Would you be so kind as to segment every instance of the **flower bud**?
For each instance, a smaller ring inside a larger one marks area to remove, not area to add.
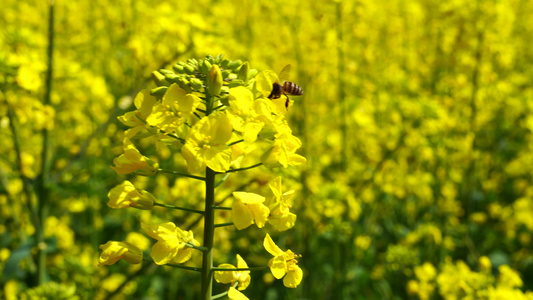
[[[172,83],[176,83],[177,81],[181,76],[178,75],[174,73],[168,73],[170,74],[165,74],[165,77],[168,82]]]
[[[227,69],[235,70],[239,68],[243,63],[241,60],[237,60],[235,61],[231,61],[229,62],[227,67],[229,68]]]
[[[238,72],[238,79],[240,79],[244,81],[244,82],[248,81],[249,75],[249,66],[248,62],[245,62],[241,67],[239,71]]]
[[[195,70],[194,66],[188,64],[184,66],[184,70],[186,74],[191,75],[193,75],[194,74],[196,69]]]
[[[211,61],[210,63],[207,59],[204,59],[202,65],[201,63],[200,69],[203,74],[208,74],[212,67]]]
[[[151,74],[153,80],[157,86],[167,86],[170,84],[165,80],[165,76],[158,71],[153,71]]]
[[[178,78],[177,82],[176,82],[180,87],[186,91],[186,93],[191,93],[192,91],[189,80],[183,77],[179,77],[181,78]]]
[[[151,95],[157,98],[161,98],[165,93],[168,88],[167,86],[160,86],[155,88],[150,91],[150,95]]]
[[[207,85],[209,93],[211,96],[215,96],[219,94],[221,90],[223,83],[223,79],[222,74],[218,65],[213,65],[209,73],[208,79],[207,81]]]
[[[190,81],[190,85],[193,89],[197,90],[201,90],[203,86],[203,82],[200,79],[196,78],[191,78]]]
[[[184,69],[183,65],[175,64],[177,65],[175,65],[172,67],[174,71],[180,74],[184,73]]]

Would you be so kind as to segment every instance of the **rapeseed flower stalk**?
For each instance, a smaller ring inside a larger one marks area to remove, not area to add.
[[[151,74],[157,88],[141,91],[134,99],[135,110],[117,118],[130,129],[125,132],[123,143],[124,153],[115,159],[113,169],[120,175],[133,173],[144,176],[152,176],[160,172],[205,181],[205,196],[204,211],[162,203],[147,191],[136,188],[131,182],[125,181],[110,191],[108,207],[117,208],[131,207],[148,210],[156,206],[181,210],[202,215],[204,220],[203,244],[198,243],[191,230],[184,230],[172,222],[151,225],[142,223],[141,227],[147,235],[158,241],[151,247],[150,257],[157,264],[201,272],[201,299],[212,299],[212,281],[231,285],[227,291],[214,297],[226,295],[231,299],[248,299],[242,292],[251,282],[250,270],[267,267],[249,268],[241,256],[237,254],[237,267],[226,263],[213,267],[214,236],[216,227],[233,226],[240,230],[255,224],[262,229],[268,221],[278,231],[288,230],[295,225],[296,215],[290,212],[290,201],[295,192],[282,193],[281,176],[269,184],[272,195],[268,197],[248,191],[237,191],[233,193],[235,201],[232,207],[220,207],[215,205],[215,188],[223,183],[233,173],[263,166],[270,168],[298,165],[307,161],[295,152],[301,147],[301,141],[293,135],[286,119],[287,109],[284,105],[285,99],[273,101],[267,98],[272,83],[278,76],[272,71],[257,72],[244,62],[209,56],[202,60],[191,59],[173,66],[173,70],[158,70]],[[290,249],[284,252],[276,246],[268,234],[264,246],[274,257],[268,264],[274,276],[279,279],[284,277],[284,286],[296,288],[303,278],[303,272],[297,265],[296,256]],[[145,145],[137,140],[148,139],[180,153],[186,165],[179,170],[162,169],[155,158],[144,156],[136,145]],[[108,242],[102,249],[101,264],[113,264],[121,258],[131,263],[138,263],[143,256],[141,251],[124,242]],[[232,210],[232,222],[216,224],[214,214],[217,209]],[[197,250],[202,256],[202,267],[183,266]],[[243,161],[253,163],[242,166]],[[217,180],[218,174],[225,174]]]

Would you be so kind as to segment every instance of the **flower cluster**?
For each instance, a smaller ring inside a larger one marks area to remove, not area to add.
[[[214,192],[213,182],[216,174],[228,173],[217,184],[223,183],[232,172],[242,171],[264,165],[269,168],[284,167],[302,164],[307,160],[296,152],[301,146],[300,140],[293,135],[285,117],[290,106],[284,106],[288,98],[268,99],[273,83],[280,80],[273,71],[258,72],[242,61],[231,61],[218,56],[197,60],[193,59],[173,65],[173,70],[153,71],[152,77],[157,86],[149,91],[144,89],[134,99],[135,110],[122,115],[118,119],[129,128],[123,138],[123,153],[114,160],[113,170],[120,175],[133,173],[137,175],[152,176],[159,172],[169,173],[205,181],[207,193]],[[153,225],[141,224],[145,233],[158,241],[152,247],[150,256],[157,265],[171,264],[175,266],[189,261],[195,250],[204,252],[202,272],[212,274],[217,282],[232,285],[227,292],[230,299],[248,299],[240,291],[245,290],[251,280],[249,267],[241,256],[237,254],[237,267],[230,264],[222,264],[210,271],[209,241],[213,236],[204,236],[204,248],[194,239],[193,232],[184,230],[171,222]],[[261,229],[268,223],[278,231],[286,231],[295,225],[296,215],[290,211],[294,191],[282,192],[281,176],[269,183],[269,195],[265,196],[250,192],[238,191],[233,193],[235,201],[231,208],[233,224],[238,230],[244,229],[255,223]],[[149,192],[137,188],[128,180],[109,191],[109,208],[133,208],[149,210],[156,206],[178,209],[204,214],[205,222],[209,222],[208,214],[215,208],[208,204],[205,212],[161,203]],[[294,288],[300,284],[304,273],[297,265],[297,255],[290,250],[282,251],[266,233],[264,248],[275,257],[268,264],[275,278],[282,279],[285,287]],[[147,139],[181,153],[185,163],[176,170],[161,169],[157,158],[143,155],[133,142]],[[139,263],[143,253],[128,242],[109,242],[104,245],[100,264],[113,264],[121,258],[131,263]],[[214,224],[205,223],[203,227],[214,228]]]

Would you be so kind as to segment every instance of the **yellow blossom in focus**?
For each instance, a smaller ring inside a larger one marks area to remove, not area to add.
[[[296,215],[290,212],[289,210],[291,206],[288,202],[294,193],[294,191],[290,191],[282,194],[281,177],[277,177],[273,182],[269,184],[269,186],[274,195],[274,198],[272,202],[269,206],[270,211],[270,215],[268,217],[268,222],[272,225],[279,231],[284,231],[292,228],[295,224],[296,219]]]
[[[271,270],[272,274],[276,279],[280,279],[284,277],[283,281],[285,286],[289,288],[295,288],[301,283],[303,276],[303,272],[297,264],[296,258],[300,256],[295,254],[291,250],[283,251],[275,244],[268,233],[267,234],[263,243],[264,248],[272,255],[275,256],[269,262],[269,266]]]
[[[250,271],[215,271],[214,277],[217,282],[225,284],[229,283],[233,285],[236,282],[238,282],[238,289],[243,290],[247,288],[250,283],[251,279],[250,275]],[[244,260],[241,256],[237,254],[237,267],[230,264],[222,264],[217,267],[221,268],[248,268],[248,266]]]
[[[230,287],[228,291],[228,298],[232,300],[248,300],[250,299],[236,289],[232,287]]]
[[[150,95],[150,91],[145,89],[139,92],[136,96],[134,100],[134,104],[137,110],[125,113],[124,115],[118,117],[119,121],[120,121],[125,125],[130,127],[143,126],[145,125],[145,121],[152,111],[152,108],[156,102],[156,98],[154,96]]]
[[[196,123],[189,133],[185,144],[182,148],[182,154],[186,161],[189,173],[198,173],[205,170],[206,166],[217,172],[224,172],[229,170],[232,157],[232,152],[230,147],[226,144],[232,136],[232,126],[230,121],[226,114],[222,112],[217,112],[205,117]]]
[[[191,258],[192,254],[192,246],[200,246],[199,242],[194,239],[192,231],[184,231],[171,222],[167,222],[159,225],[149,225],[142,223],[141,224],[142,229],[151,237],[159,241],[152,247],[151,256],[156,264],[161,265],[168,263],[175,263],[180,264],[185,262]]]
[[[269,208],[263,204],[265,197],[254,193],[238,192],[233,192],[233,196],[238,200],[234,202],[232,209],[232,216],[235,227],[239,230],[246,228],[255,223],[260,229],[264,226],[270,213]]]
[[[115,187],[108,193],[109,200],[108,205],[109,207],[117,209],[122,208],[127,208],[131,207],[139,209],[148,210],[152,209],[154,203],[156,199],[153,195],[148,192],[143,190],[137,189],[135,187],[131,182],[127,180]]]
[[[110,166],[116,173],[120,175],[129,174],[135,172],[140,175],[146,176],[150,176],[156,174],[160,166],[155,162],[148,158],[144,156],[139,152],[131,141],[125,137],[123,147],[125,153],[114,159],[115,166]]]
[[[100,257],[99,262],[99,266],[107,265],[111,265],[117,262],[118,260],[123,259],[128,262],[132,264],[137,264],[141,262],[143,254],[141,250],[134,245],[127,242],[109,241],[105,244],[99,246],[103,251]]]
[[[261,160],[262,163],[269,168],[273,168],[283,166],[283,167],[294,166],[302,164],[306,162],[306,159],[302,156],[295,153],[301,146],[301,141],[297,137],[293,136],[289,128],[286,126],[284,130],[279,133],[277,133],[271,147],[262,155]]]

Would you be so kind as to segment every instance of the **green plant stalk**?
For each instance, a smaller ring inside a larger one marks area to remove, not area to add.
[[[207,167],[205,180],[206,184],[206,193],[204,217],[204,224],[203,247],[207,248],[203,253],[201,277],[201,299],[206,300],[211,300],[212,295],[213,275],[213,246],[215,229],[214,216],[215,209],[213,207],[215,204],[215,178],[216,172]],[[213,112],[213,104],[214,96],[208,96],[206,100],[206,117]]]
[[[36,234],[38,253],[38,285],[44,284],[46,277],[46,250],[47,246],[44,237],[44,224],[48,215],[49,207],[48,202],[50,194],[49,187],[49,178],[51,166],[51,160],[50,156],[51,150],[49,131],[45,127],[42,131],[43,140],[41,158],[41,173],[37,182],[38,210],[39,224],[35,227],[40,227],[40,230],[36,230]],[[43,104],[50,105],[51,101],[51,97],[53,70],[54,33],[54,0],[50,0],[49,5],[49,14],[48,47],[47,51],[48,63],[47,67],[45,92]]]

